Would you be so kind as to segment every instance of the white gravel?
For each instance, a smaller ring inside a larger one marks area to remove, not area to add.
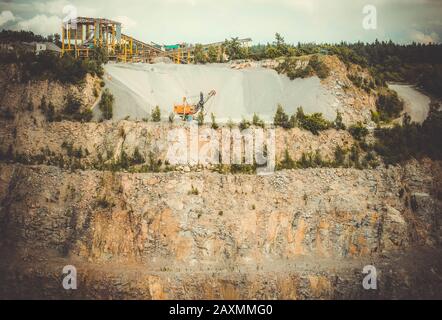
[[[292,81],[283,75],[278,75],[276,71],[259,67],[239,70],[234,70],[223,64],[201,65],[181,65],[160,63],[158,64],[108,64],[104,67],[106,72],[105,79],[106,85],[115,96],[114,120],[123,119],[128,116],[132,119],[141,119],[147,117],[156,105],[160,107],[163,117],[167,117],[172,110],[174,103],[180,103],[183,97],[193,96],[196,102],[201,91],[206,93],[213,89],[218,93],[206,106],[206,113],[214,112],[219,122],[225,121],[229,118],[238,122],[243,117],[251,119],[254,111],[267,121],[271,121],[278,103],[282,104],[287,113],[294,113],[297,107],[303,106],[305,113],[322,112],[330,121],[336,117],[336,97],[322,85],[317,77],[313,77],[306,79],[296,79]]]
[[[415,87],[411,85],[397,84],[388,84],[389,88],[397,92],[399,97],[404,101],[404,111],[410,115],[412,121],[419,123],[422,123],[427,117],[429,112],[430,98],[419,91]]]

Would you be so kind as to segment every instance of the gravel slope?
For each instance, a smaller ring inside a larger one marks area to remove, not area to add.
[[[297,107],[302,106],[307,113],[322,112],[326,118],[333,120],[336,115],[336,97],[321,84],[319,78],[315,77],[291,81],[284,75],[279,75],[276,71],[259,67],[240,70],[234,70],[225,65],[216,64],[212,65],[185,65],[161,64],[109,64],[105,66],[106,73],[105,80],[107,86],[115,96],[116,104],[114,115],[114,119],[124,119],[127,115],[134,119],[141,119],[147,116],[157,104],[161,109],[163,116],[167,116],[172,110],[175,103],[180,103],[184,96],[198,99],[199,91],[206,93],[213,89],[217,91],[217,95],[209,102],[206,109],[208,113],[214,112],[220,122],[228,119],[239,120],[243,117],[251,118],[255,112],[268,122],[272,119],[278,103],[282,104],[288,113],[294,113]]]
[[[399,97],[404,100],[404,111],[410,115],[412,121],[416,122],[421,123],[427,118],[429,110],[430,98],[420,92],[411,85],[397,84],[390,84],[389,88],[397,92]]]

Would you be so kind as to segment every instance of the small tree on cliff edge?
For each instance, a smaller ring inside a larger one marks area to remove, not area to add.
[[[159,106],[156,106],[153,112],[152,113],[152,121],[155,122],[160,122],[161,120],[161,112]]]
[[[102,113],[102,115],[105,120],[109,120],[112,119],[113,115],[113,108],[114,98],[112,94],[110,93],[108,89],[105,89],[105,90],[102,95],[101,100],[99,104],[99,108]]]
[[[274,124],[275,126],[279,126],[288,129],[286,128],[290,128],[289,117],[285,112],[283,108],[279,103],[274,118]]]

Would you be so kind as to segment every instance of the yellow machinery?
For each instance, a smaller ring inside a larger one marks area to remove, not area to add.
[[[216,95],[216,91],[215,90],[211,90],[207,95],[205,98],[202,92],[200,94],[200,98],[199,102],[195,104],[189,103],[188,98],[184,97],[183,99],[183,103],[182,104],[174,105],[174,113],[178,115],[184,119],[188,119],[191,118],[200,112],[202,112],[204,109],[205,104],[209,101],[209,99]]]

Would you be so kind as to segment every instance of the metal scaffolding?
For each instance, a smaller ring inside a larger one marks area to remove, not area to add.
[[[178,45],[176,49],[166,50],[161,46],[153,44],[148,44],[122,33],[122,24],[119,22],[102,18],[79,17],[74,20],[70,20],[62,25],[61,36],[61,55],[70,54],[77,58],[86,58],[90,57],[94,49],[99,47],[105,49],[110,60],[122,62],[150,62],[157,57],[169,57],[174,63],[181,64],[188,64],[194,62],[194,56],[195,46]],[[205,53],[211,47],[216,47],[220,59],[224,56],[223,41],[202,46]],[[246,45],[252,41],[248,38],[239,40],[242,45]]]

